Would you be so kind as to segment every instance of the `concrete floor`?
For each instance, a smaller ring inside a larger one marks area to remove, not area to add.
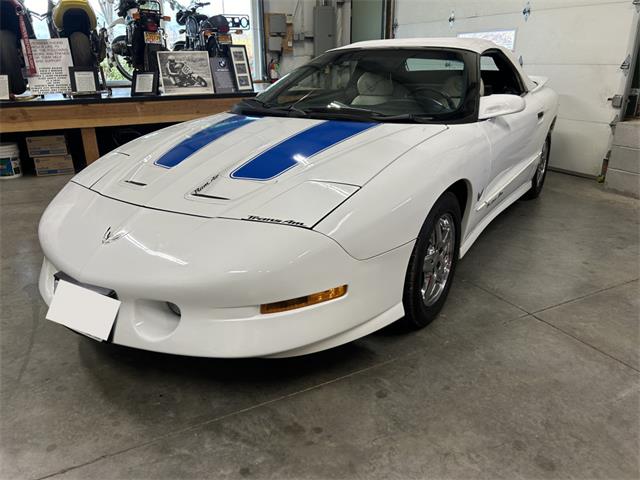
[[[640,478],[639,453],[640,336],[639,323],[639,202],[605,192],[593,181],[552,173],[539,201],[517,203],[492,224],[461,263],[448,303],[438,321],[414,335],[388,329],[331,351],[295,359],[228,361],[167,356],[96,343],[43,319],[46,309],[36,290],[41,256],[35,229],[44,206],[68,178],[28,178],[0,182],[1,228],[1,478],[277,478],[584,478]]]

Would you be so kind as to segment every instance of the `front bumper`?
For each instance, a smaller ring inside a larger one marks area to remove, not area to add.
[[[405,271],[412,244],[364,261],[353,259],[334,241],[319,233],[300,228],[224,219],[205,219],[147,209],[105,198],[81,186],[70,184],[46,211],[40,225],[40,238],[45,256],[40,278],[40,291],[47,304],[52,300],[55,273],[62,271],[79,282],[114,289],[122,303],[112,334],[113,343],[147,350],[184,355],[215,357],[288,356],[308,353],[341,344],[367,334],[403,316],[401,300]],[[264,315],[259,312],[259,304],[285,300],[328,289],[343,284],[349,285],[349,291],[344,297],[324,303],[286,312]],[[108,227],[127,233],[119,240],[102,244],[103,234]],[[167,301],[180,307],[180,316],[168,309]]]

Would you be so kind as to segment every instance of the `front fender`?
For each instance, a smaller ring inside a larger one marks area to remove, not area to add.
[[[381,172],[314,228],[335,240],[352,256],[358,259],[367,259],[405,244],[415,239],[425,219],[436,200],[455,182],[462,180],[470,187],[468,204],[473,204],[478,191],[487,180],[490,169],[490,144],[476,124],[453,125],[446,131],[413,148]],[[475,219],[471,213],[463,219],[463,237]],[[465,210],[466,205],[462,205],[461,210]]]

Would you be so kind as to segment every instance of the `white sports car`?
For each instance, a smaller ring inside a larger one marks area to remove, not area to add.
[[[50,310],[46,317],[98,339],[137,348],[176,354],[213,357],[294,356],[322,350],[357,339],[400,319],[408,326],[419,329],[433,320],[445,302],[458,262],[491,220],[520,197],[538,197],[544,182],[558,100],[543,78],[528,77],[510,52],[490,42],[473,39],[410,39],[361,42],[329,51],[291,73],[253,99],[244,100],[230,112],[176,125],[147,135],[113,151],[75,176],[48,206],[40,222],[39,237],[45,256],[38,287]]]

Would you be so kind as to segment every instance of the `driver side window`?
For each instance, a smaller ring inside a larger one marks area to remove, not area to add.
[[[525,93],[525,89],[520,76],[511,63],[502,52],[496,51],[491,51],[481,55],[481,76],[484,86],[484,96],[488,96],[494,94],[506,94],[521,95]]]

